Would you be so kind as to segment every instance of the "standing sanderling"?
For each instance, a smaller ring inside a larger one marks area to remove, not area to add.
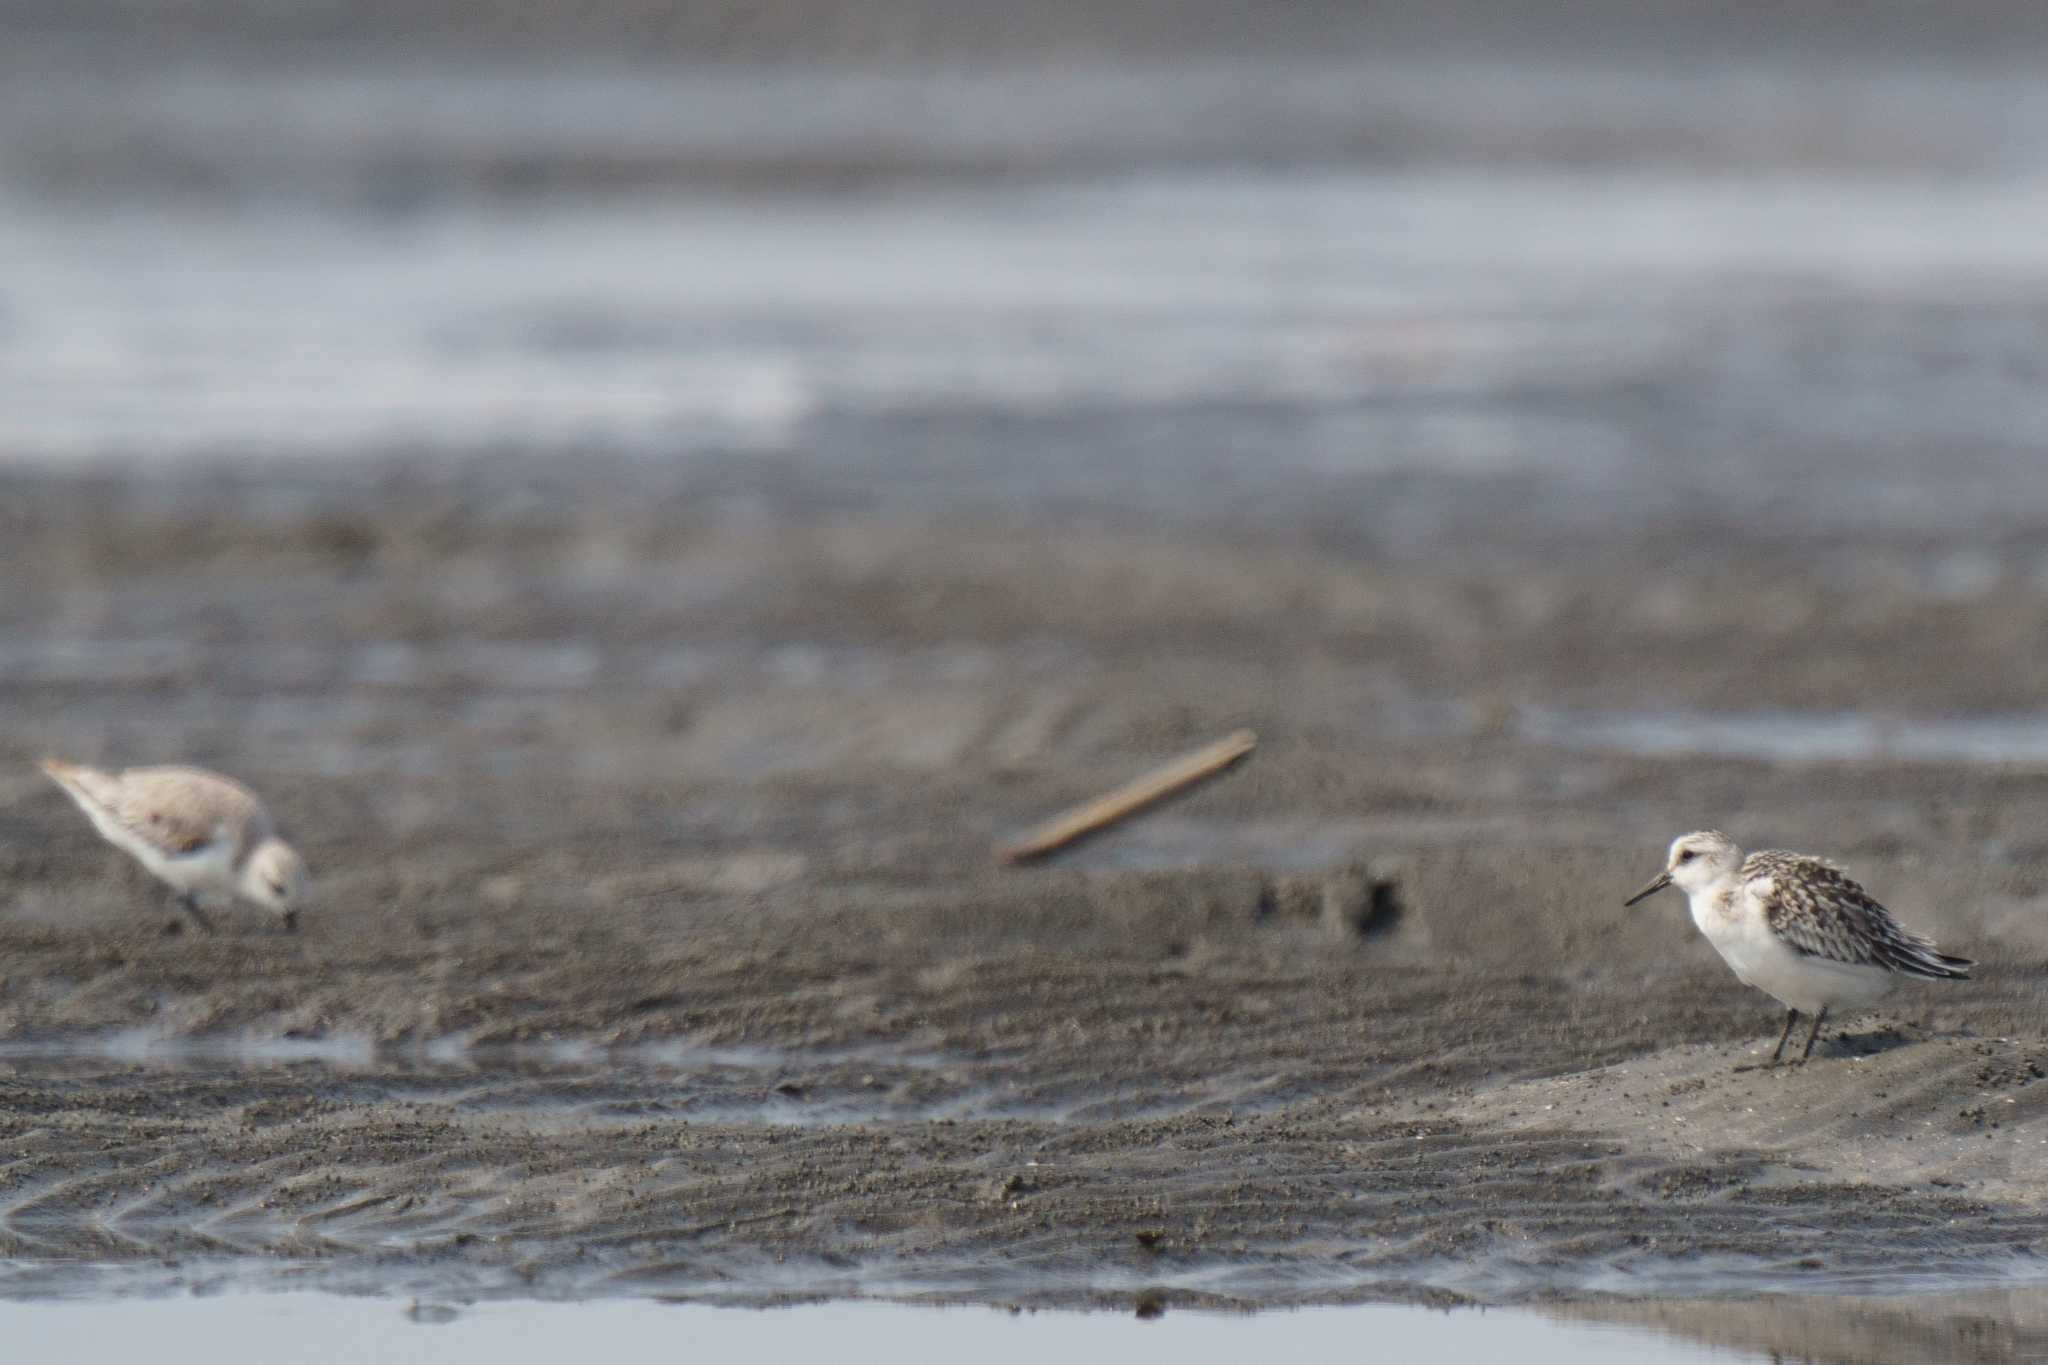
[[[1671,844],[1666,871],[1624,904],[1631,906],[1672,884],[1686,892],[1694,922],[1743,982],[1769,993],[1788,1008],[1785,1026],[1770,1062],[1777,1063],[1800,1012],[1814,1016],[1802,1059],[1809,1057],[1829,1007],[1862,1007],[1886,994],[1898,974],[1931,979],[1968,979],[1971,960],[1940,954],[1931,940],[1906,930],[1858,884],[1825,860],[1782,851],[1760,851],[1746,857],[1735,843],[1719,831],[1701,831],[1681,836]]]
[[[174,890],[178,904],[202,930],[211,926],[200,905],[229,903],[238,895],[277,914],[286,929],[295,929],[297,908],[309,879],[298,852],[277,835],[264,804],[244,786],[218,773],[192,767],[145,767],[113,773],[49,758],[39,765],[87,815],[100,833]]]

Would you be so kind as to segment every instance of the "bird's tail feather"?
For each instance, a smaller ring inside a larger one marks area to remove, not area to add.
[[[1908,974],[1934,980],[1961,980],[1970,978],[1972,968],[1976,965],[1973,960],[1929,950],[1911,955],[1896,963],[1896,969]]]
[[[39,768],[63,789],[75,802],[89,806],[99,800],[92,788],[97,771],[89,767],[53,757],[46,757],[39,762]]]
[[[80,765],[55,757],[44,757],[38,764],[41,771],[50,778],[68,791],[75,792],[80,790],[79,778],[85,770]]]

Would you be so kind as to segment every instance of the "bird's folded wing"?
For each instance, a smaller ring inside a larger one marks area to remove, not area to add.
[[[1763,853],[1752,855],[1743,866],[1745,890],[1757,900],[1773,933],[1785,944],[1806,955],[1854,965],[1885,965],[1882,950],[1886,938],[1901,933],[1886,911],[1855,882],[1829,863],[1798,855]]]
[[[217,841],[250,833],[259,817],[254,802],[243,792],[227,783],[175,770],[127,772],[102,800],[109,815],[125,829],[171,856],[187,856]]]
[[[1869,965],[1917,976],[1959,978],[1968,976],[1969,961],[1940,954],[1932,940],[1903,928],[1886,909],[1840,869],[1820,859],[1772,851],[1752,855],[1744,864],[1745,889],[1760,902],[1770,928],[1782,942],[1805,955],[1855,965]]]

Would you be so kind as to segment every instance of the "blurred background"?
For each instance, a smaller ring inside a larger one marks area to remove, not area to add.
[[[0,461],[8,562],[0,661],[18,746],[148,758],[208,754],[287,777],[579,774],[603,783],[810,775],[864,790],[880,772],[1066,774],[1073,790],[1149,753],[1249,720],[1302,753],[1381,765],[1401,746],[1511,741],[1484,769],[1387,799],[1400,811],[1540,796],[1596,811],[1603,783],[1569,776],[1570,754],[1985,762],[2048,759],[2036,646],[2048,585],[2048,13],[2028,4],[1478,4],[966,3],[455,4],[0,2]],[[955,812],[975,841],[1015,823],[1024,802]],[[1360,793],[1310,783],[1278,804],[1358,810]],[[1643,810],[1617,839],[1662,841],[1680,809]]]
[[[514,460],[616,457],[689,469],[720,461],[829,496],[973,510],[1241,523],[1345,540],[1391,556],[1598,552],[1653,525],[1799,540],[1835,555],[1898,533],[1966,541],[1977,554],[1928,565],[1967,582],[2041,519],[2043,228],[2048,17],[2029,4],[1642,4],[1589,0],[1531,6],[1060,0],[1025,12],[992,3],[601,4],[6,0],[0,17],[0,448],[9,464]]]

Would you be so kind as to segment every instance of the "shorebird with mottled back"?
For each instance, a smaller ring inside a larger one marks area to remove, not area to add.
[[[1718,830],[1682,835],[1671,844],[1665,871],[1624,904],[1631,906],[1671,885],[1685,891],[1694,922],[1741,980],[1773,996],[1788,1008],[1785,1026],[1770,1062],[1777,1063],[1800,1013],[1811,1015],[1814,1021],[1800,1060],[1809,1058],[1828,1009],[1865,1007],[1887,993],[1900,975],[1939,980],[1968,979],[1972,961],[1939,953],[1932,940],[1904,929],[1887,910],[1839,868],[1819,858],[1780,851],[1762,851],[1748,855]]]
[[[300,855],[278,835],[264,804],[241,783],[202,768],[179,766],[147,767],[110,772],[49,758],[39,765],[84,811],[100,834],[173,889],[177,903],[202,930],[211,926],[203,908],[229,904],[238,896],[275,913],[286,929],[296,929],[296,913],[309,881]]]

